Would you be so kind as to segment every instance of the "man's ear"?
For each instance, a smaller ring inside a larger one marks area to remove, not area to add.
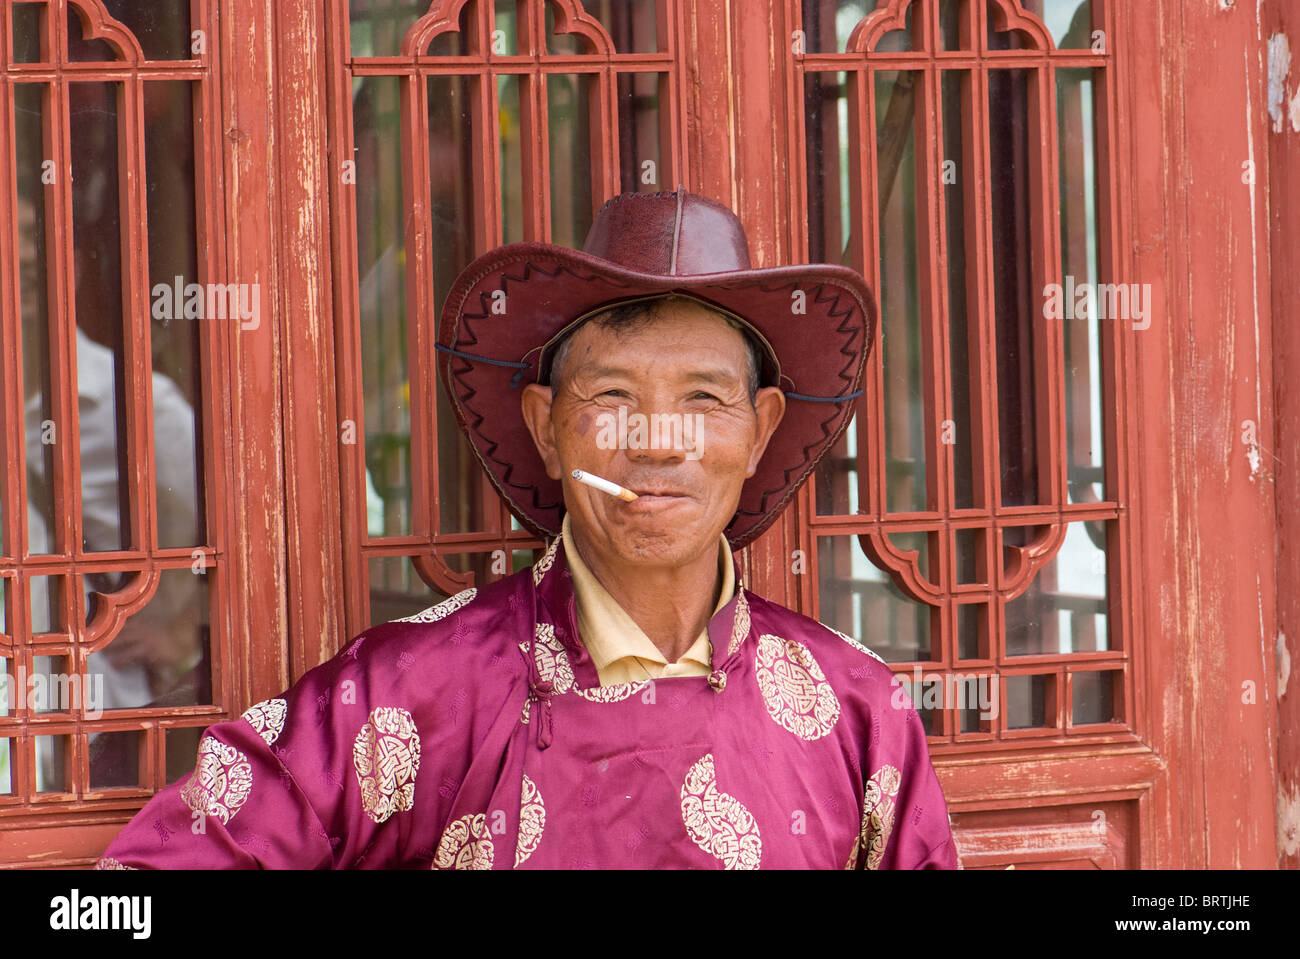
[[[554,439],[554,431],[551,416],[553,393],[552,388],[533,383],[525,386],[522,392],[521,401],[522,414],[549,477],[557,480],[561,478],[561,469]]]
[[[757,391],[754,403],[757,419],[756,433],[746,477],[752,477],[770,440],[783,416],[786,403],[784,394],[778,387],[765,387]]]

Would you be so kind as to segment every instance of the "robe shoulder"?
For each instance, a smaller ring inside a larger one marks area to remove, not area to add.
[[[478,590],[467,590],[414,616],[368,628],[330,660],[306,672],[289,690],[252,706],[239,717],[210,726],[202,736],[193,773],[157,793],[106,849],[101,868],[427,868],[435,853],[430,841],[412,841],[410,831],[435,837],[472,760],[488,737],[515,726],[528,693],[525,663],[518,644],[531,633],[533,617],[527,583],[514,575]]]

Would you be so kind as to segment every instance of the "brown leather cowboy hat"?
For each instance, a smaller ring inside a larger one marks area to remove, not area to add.
[[[582,323],[615,303],[674,292],[692,297],[738,320],[761,348],[763,385],[780,385],[787,398],[786,412],[753,476],[744,483],[736,514],[724,532],[733,547],[745,546],[767,528],[851,420],[877,318],[875,299],[859,272],[829,263],[751,269],[744,226],[724,205],[681,189],[653,194],[625,193],[612,197],[599,210],[581,251],[539,242],[512,243],[492,250],[473,260],[454,281],[443,307],[438,347],[440,375],[460,425],[496,488],[525,527],[548,538],[558,535],[563,514],[562,483],[548,476],[521,414],[521,387],[544,377],[555,346]]]

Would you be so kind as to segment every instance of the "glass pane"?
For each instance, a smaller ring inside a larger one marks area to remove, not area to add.
[[[969,0],[940,0],[940,29],[942,48],[950,51],[974,49],[971,39],[973,33],[973,26],[971,22],[971,15],[974,9]]]
[[[591,54],[597,52],[591,43],[577,33],[555,33],[555,9],[552,3],[546,2],[544,6],[545,10],[545,45],[547,53],[553,55],[568,55]]]
[[[447,595],[430,589],[419,576],[408,557],[402,556],[370,557],[369,564],[370,625],[388,622],[415,614],[446,599]]]
[[[616,53],[652,53],[665,49],[658,31],[659,12],[664,6],[666,0],[583,0],[583,5],[587,12],[600,22],[612,39]]]
[[[132,33],[140,45],[147,60],[182,60],[191,58],[192,45],[190,11],[190,0],[151,0],[144,2],[137,0],[101,0],[106,10]],[[210,53],[216,38],[206,38],[207,49]]]
[[[1091,0],[1021,0],[1023,8],[1041,18],[1048,28],[1057,47],[1064,49],[1091,48],[1093,43],[1092,6]]]
[[[501,205],[502,213],[502,243],[521,242],[523,238],[523,179],[521,146],[520,75],[500,75],[498,79]]]
[[[973,451],[976,440],[972,430],[971,409],[978,368],[978,357],[971,357],[967,290],[975,287],[967,273],[967,221],[969,197],[966,188],[964,141],[970,136],[969,125],[972,111],[971,75],[969,71],[942,71],[941,78],[943,105],[943,174],[947,251],[948,330],[949,339],[952,421],[941,430],[940,439],[953,453],[954,509],[972,508],[976,505]]]
[[[1069,502],[1098,502],[1105,498],[1101,331],[1102,312],[1110,309],[1098,298],[1084,299],[1082,310],[1071,309],[1078,299],[1071,291],[1091,291],[1100,281],[1099,267],[1097,142],[1094,110],[1095,70],[1061,69],[1056,72],[1060,153],[1060,196],[1062,264],[1062,306],[1066,381],[1065,396]]]
[[[1102,671],[1076,671],[1071,674],[1072,694],[1072,724],[1078,725],[1115,722],[1122,720],[1116,693],[1122,680],[1123,672],[1118,670]]]
[[[28,708],[35,713],[66,713],[85,708],[95,713],[99,706],[94,683],[86,681],[73,670],[71,658],[67,655],[53,656],[33,656],[32,669],[27,681]]]
[[[36,763],[36,792],[41,793],[67,793],[72,791],[73,773],[71,767],[73,754],[70,737],[65,735],[58,736],[34,736]]]
[[[904,16],[905,24],[903,28],[893,30],[885,33],[875,45],[874,52],[908,52],[914,50],[924,49],[925,45],[922,38],[916,35],[913,13],[918,4],[914,1],[906,9]]]
[[[890,663],[931,659],[931,607],[908,599],[886,574],[873,564],[861,549],[859,537],[839,537],[818,538],[819,621],[857,639]],[[927,534],[893,535],[899,549],[919,549],[922,572],[928,568]]]
[[[883,4],[880,0],[802,0],[802,27],[805,37],[805,51],[810,53],[837,52],[845,50],[847,42],[855,26],[865,17]]]
[[[170,311],[157,308],[162,301],[155,297],[151,333],[154,376],[152,381],[157,508],[158,544],[162,548],[198,546],[205,538],[201,428],[198,413],[202,391],[198,324],[181,316],[176,307],[179,297],[172,291]],[[144,110],[150,124],[146,144],[145,190],[147,199],[150,288],[156,295],[161,288],[176,291],[199,279],[195,186],[193,111],[194,88],[191,83],[151,82],[143,86]]]
[[[926,405],[922,379],[922,353],[917,254],[917,175],[914,148],[915,105],[921,79],[917,71],[877,71],[876,88],[881,288],[881,361],[883,366],[885,438],[887,455],[886,504],[892,513],[927,509],[928,500],[924,420]]]
[[[432,263],[434,286],[435,315],[440,315],[445,298],[457,275],[490,240],[474,236],[481,191],[490,188],[475,161],[473,141],[473,107],[481,81],[475,78],[430,76],[428,80]],[[441,532],[467,532],[484,528],[481,469],[457,425],[443,389],[433,383],[437,402],[438,527]],[[390,438],[390,462],[371,457],[371,467],[389,512],[400,508],[406,516],[410,510],[409,435]],[[410,525],[408,517],[399,527],[385,526],[389,536]],[[489,509],[495,511],[494,496],[486,502]]]
[[[0,795],[12,795],[13,789],[11,771],[11,739],[0,737]]]
[[[550,74],[544,79],[547,91],[551,220],[551,242],[571,248],[581,248],[593,219],[592,198],[592,138],[591,115],[598,110],[596,75],[591,74]]]
[[[957,585],[980,584],[991,584],[989,550],[991,546],[990,537],[985,529],[958,529],[953,532],[955,548],[956,568],[956,581]]]
[[[12,3],[10,7],[12,14],[12,63],[25,63],[48,62],[48,58],[44,55],[43,34],[48,8],[43,4]],[[21,89],[21,85],[17,85],[15,89]]]
[[[28,536],[27,551],[36,556],[54,551],[54,452],[60,429],[53,418],[48,303],[46,185],[42,183],[43,174],[58,172],[45,167],[43,142],[47,113],[47,86],[43,84],[14,84],[15,168],[17,179],[17,226],[22,334]],[[4,552],[16,555],[21,551],[17,544],[4,544]]]
[[[1098,522],[1070,523],[1063,544],[1056,556],[1041,568],[1027,592],[1005,604],[1006,653],[1010,656],[1104,651],[1110,649],[1107,625],[1105,527]],[[1023,545],[1029,541],[1029,533],[1022,529],[1004,531],[1005,541]]]
[[[410,487],[410,402],[407,364],[409,356],[406,293],[405,201],[403,195],[400,79],[393,77],[365,77],[353,81],[353,103],[358,265],[358,294],[366,457],[369,481],[382,501],[376,532],[386,535],[404,535],[411,531]],[[433,167],[451,158],[434,154]],[[441,221],[434,212],[435,230]]]
[[[351,0],[349,7],[351,52],[353,57],[397,56],[400,52],[402,39],[419,18],[430,10],[429,0]],[[461,25],[467,28],[472,10],[477,4],[472,0],[461,13]],[[442,53],[445,51],[431,49],[429,53]]]
[[[992,213],[994,288],[993,312],[996,324],[998,395],[998,420],[1003,506],[1031,505],[1038,501],[1034,336],[1039,314],[1034,308],[1031,267],[1027,252],[1031,247],[1031,194],[1028,129],[1028,70],[990,70],[988,76],[991,132],[990,149],[990,199]]]
[[[808,236],[810,261],[860,266],[850,259],[850,241],[854,226],[849,177],[853,168],[850,149],[848,77],[846,73],[811,72],[805,75],[805,133],[808,188]],[[852,82],[860,82],[855,75]]]
[[[82,15],[76,6],[69,4],[67,15],[67,28],[68,58],[73,61],[89,61],[108,62],[124,59],[107,41],[100,39],[90,39],[87,35],[91,32],[89,24],[82,24]]]
[[[29,576],[28,582],[30,605],[30,614],[28,624],[30,635],[57,633],[67,633],[68,628],[66,611],[67,581],[66,576]]]
[[[491,41],[491,51],[493,55],[517,55],[519,51],[518,30],[518,0],[495,0],[493,30]]]
[[[209,616],[209,574],[197,575],[187,568],[163,571],[155,595],[145,607],[127,618],[118,634],[102,650],[87,657],[89,674],[103,676],[104,708],[109,710],[160,706],[204,705],[212,703],[212,675]]]
[[[994,51],[1035,49],[1034,38],[1029,34],[1020,30],[1004,30],[1000,28],[1005,19],[1001,5],[997,0],[987,0],[987,28],[989,49]]]
[[[143,742],[143,734],[137,730],[94,733],[89,736],[90,789],[119,787],[136,787],[140,785],[140,759]]]
[[[121,240],[119,211],[118,110],[119,83],[72,83],[69,89],[74,253],[77,327],[76,350],[81,466],[83,546],[86,551],[112,551],[139,545],[129,542],[126,440]]]
[[[658,73],[619,73],[617,78],[619,133],[620,180],[622,192],[656,192],[664,189],[668,172],[662,168],[665,160],[661,144],[661,128],[666,119],[660,112],[661,94],[667,87],[667,75]]]
[[[1005,677],[1005,713],[1007,729],[1036,728],[1056,725],[1055,690],[1055,676],[1039,675]]]
[[[166,783],[169,785],[191,774],[194,770],[198,747],[204,731],[202,727],[178,727],[165,730],[166,774]]]
[[[989,607],[987,603],[960,603],[955,606],[956,612],[957,646],[959,659],[992,659],[989,627]]]

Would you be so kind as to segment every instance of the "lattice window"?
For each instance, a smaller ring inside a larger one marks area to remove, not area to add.
[[[937,742],[1030,745],[1050,736],[1079,739],[1111,735],[1132,724],[1130,658],[1122,616],[1124,498],[1114,412],[1124,397],[1115,376],[1125,331],[1142,323],[1137,302],[1123,318],[1096,299],[1089,316],[1052,319],[1048,285],[1061,283],[1064,295],[1116,279],[1109,118],[1114,115],[1109,3],[1091,0],[801,0],[801,30],[791,54],[799,84],[794,122],[802,134],[808,258],[858,267],[880,293],[881,330],[855,426],[816,474],[812,532],[820,618],[864,640],[893,664]]]
[[[216,258],[222,246],[215,173],[220,168],[205,3],[110,0],[16,0],[0,5],[0,143],[7,147],[0,182],[0,427],[6,454],[0,477],[0,664],[5,686],[0,706],[0,824],[15,824],[18,816],[130,807],[191,768],[199,733],[232,698],[219,678],[226,645],[209,610],[225,586],[220,532],[208,511],[222,443],[212,441],[214,390],[233,327],[156,297],[158,287],[185,292],[220,275]]]
[[[340,65],[334,79],[334,141],[342,145],[335,215],[339,242],[336,290],[339,328],[345,549],[348,557],[347,623],[350,632],[414,611],[476,582],[495,579],[531,562],[539,542],[512,518],[489,484],[458,428],[437,380],[434,346],[441,304],[455,276],[474,256],[504,242],[538,239],[580,248],[597,209],[607,197],[624,190],[673,190],[682,171],[677,2],[664,0],[336,0],[331,62]]]

